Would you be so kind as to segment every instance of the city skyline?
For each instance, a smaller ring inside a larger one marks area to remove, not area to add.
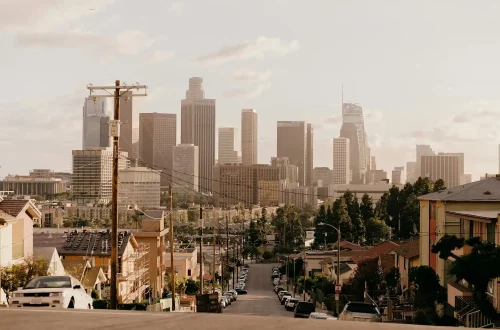
[[[208,26],[201,25],[205,14],[220,17],[216,6],[199,1],[167,2],[152,1],[146,6],[138,6],[133,1],[121,0],[119,8],[112,11],[108,1],[90,1],[84,4],[61,6],[55,1],[44,11],[36,11],[30,20],[8,3],[5,12],[13,13],[10,20],[0,21],[0,36],[6,47],[5,61],[12,64],[4,69],[5,84],[21,82],[33,91],[28,95],[6,88],[0,89],[0,127],[5,135],[0,147],[7,155],[0,160],[0,177],[30,170],[35,158],[37,166],[63,171],[71,171],[71,160],[67,151],[81,148],[81,107],[87,83],[104,84],[119,78],[131,84],[137,81],[150,86],[150,95],[133,105],[140,112],[162,112],[180,114],[179,103],[182,98],[186,79],[192,76],[203,77],[212,97],[218,100],[216,127],[239,127],[241,109],[254,108],[259,110],[259,163],[267,163],[276,153],[274,140],[277,120],[308,120],[315,128],[314,167],[332,166],[331,141],[340,129],[341,103],[341,85],[344,84],[344,101],[359,103],[365,109],[365,123],[372,154],[377,157],[378,168],[388,171],[414,159],[415,144],[430,144],[438,151],[465,153],[465,173],[472,173],[474,181],[485,174],[498,171],[498,145],[500,138],[493,125],[500,111],[500,102],[496,96],[498,81],[495,62],[499,47],[487,41],[495,36],[494,1],[488,8],[479,6],[472,8],[464,1],[447,1],[441,4],[425,1],[426,5],[392,3],[378,6],[368,1],[357,3],[326,3],[317,8],[288,2],[288,19],[277,25],[272,13],[280,13],[284,0],[266,1],[270,16],[262,17],[258,28],[234,18]],[[216,1],[231,11],[246,11],[248,19],[260,13],[255,5]],[[304,13],[315,16],[329,28],[319,28],[319,23],[302,20]],[[380,38],[375,46],[365,32],[369,27]],[[48,80],[44,85],[28,76],[32,71]],[[182,31],[174,28],[192,17],[194,23]],[[445,22],[439,18],[445,16],[451,6],[456,14]],[[150,23],[136,28],[129,26],[130,20],[146,22]],[[386,7],[406,14],[398,16],[390,15]],[[202,38],[196,33],[202,26],[208,38]],[[348,17],[357,16],[358,25],[353,27]],[[344,44],[344,53],[331,44]],[[376,50],[369,59],[361,55]],[[473,48],[482,50],[472,54],[466,50]],[[406,28],[400,32],[393,28],[400,25]],[[331,12],[336,13],[335,20],[328,19]],[[239,150],[240,141],[237,134],[235,144]],[[186,43],[186,37],[192,37],[194,42]],[[227,34],[227,38],[222,40],[216,36]],[[228,32],[227,23],[235,27]],[[166,35],[157,31],[173,31]]]

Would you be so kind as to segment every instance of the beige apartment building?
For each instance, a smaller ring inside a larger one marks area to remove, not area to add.
[[[350,143],[349,139],[342,137],[338,138],[333,138],[333,184],[350,184]]]
[[[241,144],[242,160],[242,164],[246,165],[257,164],[258,162],[258,115],[255,109],[243,109],[241,113]]]
[[[173,186],[177,191],[181,190],[197,192],[199,191],[199,148],[193,144],[181,144],[173,147]]]
[[[139,116],[139,150],[140,160],[145,163],[141,166],[147,166],[162,171],[161,178],[161,186],[165,188],[172,182],[172,149],[177,143],[177,115],[165,113],[141,113]]]
[[[282,181],[280,187],[280,204],[295,205],[298,209],[302,209],[308,204],[315,210],[317,206],[318,188],[313,186],[307,187],[299,186],[297,182],[288,184],[288,183]]]
[[[218,204],[223,207],[235,205],[242,202],[247,208],[254,205],[269,206],[274,206],[279,204],[279,167],[263,164],[244,165],[240,164],[228,164],[224,165],[218,164],[213,169],[213,189],[214,197]]]
[[[218,129],[218,163],[222,164],[233,163],[239,163],[238,157],[238,153],[235,149],[235,128],[231,127],[223,127]]]
[[[151,208],[152,209],[160,207],[160,171],[153,170],[145,167],[133,167],[131,168],[124,169],[119,172],[118,199],[118,207],[124,209],[134,209],[136,205],[141,209]]]
[[[426,156],[421,156],[421,177],[427,177],[432,180],[435,181],[439,179],[443,179],[446,187],[451,188],[461,185],[461,181],[463,180],[464,160],[463,154],[450,154],[440,153],[436,155]]]
[[[189,88],[186,92],[186,98],[181,101],[181,144],[193,144],[199,148],[199,191],[206,193],[212,191],[212,169],[215,164],[216,130],[216,99],[206,99],[203,87],[203,79],[198,77],[193,77],[189,79]]]

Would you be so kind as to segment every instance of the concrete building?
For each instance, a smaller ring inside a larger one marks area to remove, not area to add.
[[[333,170],[327,167],[315,167],[313,171],[313,183],[312,181],[313,186],[322,187],[328,186],[332,184],[333,184]]]
[[[308,168],[307,161],[307,124],[303,121],[277,121],[277,157],[288,157],[290,164],[298,167],[299,175],[298,181],[300,185],[305,185],[306,179],[306,172]]]
[[[55,227],[59,226],[62,227],[64,223],[64,219],[67,218],[65,210],[59,202],[55,201],[45,201],[41,202],[35,202],[35,206],[37,207],[41,214],[41,220],[40,227]]]
[[[106,98],[99,98],[92,96],[90,96],[85,99],[83,109],[83,117],[82,124],[83,122],[82,135],[82,149],[105,147],[111,146],[111,141],[109,135],[109,116],[107,108]]]
[[[62,193],[67,191],[67,183],[58,178],[50,177],[34,177],[30,176],[8,175],[0,182],[0,191],[13,191],[15,195],[38,196],[51,196]]]
[[[274,206],[278,205],[279,199],[279,167],[263,164],[244,165],[238,164],[228,164],[224,165],[218,164],[213,169],[213,191],[216,202],[221,206],[226,207],[242,203],[248,208],[254,205],[267,206]]]
[[[370,170],[377,170],[376,161],[376,160],[375,156],[371,156],[371,161]]]
[[[373,201],[375,202],[379,200],[383,194],[388,192],[392,185],[385,182],[381,182],[373,184],[360,184],[330,185],[328,195],[333,200],[340,198],[348,189],[351,193],[355,193],[360,203],[362,197],[365,193],[372,197]],[[404,186],[402,185],[395,185],[396,187],[401,188]]]
[[[312,124],[308,123],[307,126],[307,132],[306,139],[307,137],[306,154],[306,162],[305,185],[308,186],[312,186],[313,176],[313,171],[314,165],[313,167],[314,157],[314,130],[312,126]]]
[[[138,126],[137,128],[133,128],[132,133],[132,153],[130,156],[131,159],[136,160],[140,159],[140,151],[139,153],[140,148],[140,144],[139,140],[140,136],[140,129]],[[132,164],[130,165],[136,166],[138,164]]]
[[[392,178],[391,183],[399,185],[402,184],[402,180],[403,176],[404,167],[395,167],[392,172]]]
[[[318,188],[313,186],[307,187],[299,186],[298,182],[292,183],[281,182],[280,191],[280,204],[295,205],[299,209],[305,208],[306,204],[311,206],[314,211],[317,207]]]
[[[231,127],[222,127],[218,129],[218,163],[223,164],[233,163],[238,163],[238,153],[235,149],[235,128]]]
[[[366,179],[366,183],[369,184],[374,184],[379,183],[383,181],[387,181],[388,182],[387,172],[383,170],[371,170],[367,171]]]
[[[133,155],[133,120],[134,116],[133,111],[133,91],[129,91],[124,93],[120,98],[120,122],[121,120],[120,129],[119,146],[121,151],[126,152],[128,156]]]
[[[351,150],[350,145],[350,140],[341,136],[340,138],[333,138],[333,184],[350,184],[350,168],[351,170],[350,161],[351,160],[350,153]]]
[[[406,165],[407,171],[406,170],[407,177],[406,182],[413,184],[418,178],[415,174],[416,174],[416,171],[417,163],[413,161],[409,162],[408,161]]]
[[[152,170],[145,167],[132,167],[130,168],[122,169],[119,173],[118,200],[118,204],[120,208],[130,209],[136,206],[142,210],[150,208],[152,209],[160,207],[160,171]]]
[[[199,190],[206,193],[212,191],[212,170],[215,163],[215,146],[216,130],[215,126],[216,116],[216,99],[206,99],[203,87],[203,79],[198,77],[193,77],[189,79],[189,88],[186,92],[186,99],[181,101],[181,144],[193,144],[199,147]]]
[[[242,163],[243,165],[247,165],[258,164],[258,115],[255,109],[243,109],[241,113],[241,141]]]
[[[177,189],[182,188],[188,191],[199,192],[199,147],[192,144],[181,144],[173,147],[173,186]]]
[[[342,124],[340,132],[340,136],[349,139],[349,143],[350,151],[349,155],[350,161],[349,165],[352,172],[352,183],[355,184],[366,183],[366,178],[365,178],[369,160],[367,156],[368,143],[364,126],[363,110],[361,106],[351,103],[344,103],[342,111]]]
[[[111,148],[96,148],[84,150],[72,150],[73,162],[73,198],[79,205],[94,204],[106,204],[111,202],[112,192],[112,162],[113,152]],[[120,152],[119,159],[119,170],[129,167],[128,154],[125,152]]]
[[[464,175],[463,170],[464,167],[463,162],[463,154],[451,154],[439,153],[438,155],[426,156],[421,156],[421,177],[428,177],[430,180],[435,181],[439,179],[443,179],[446,187],[451,188],[460,185]]]
[[[429,146],[431,145],[416,145],[416,161],[415,176],[415,180],[417,180],[421,175],[421,157],[424,156],[431,156],[435,155],[435,154],[434,150]]]
[[[139,129],[140,133],[139,142],[139,146],[140,159],[143,163],[140,165],[150,167],[156,170],[161,170],[161,185],[164,190],[172,183],[172,149],[176,144],[177,139],[176,120],[177,114],[157,113],[141,113],[139,116]]]
[[[290,164],[290,161],[288,157],[272,157],[271,160],[271,166],[274,166],[279,168],[279,179],[282,180],[286,180],[287,183],[293,183],[298,182],[298,167]]]

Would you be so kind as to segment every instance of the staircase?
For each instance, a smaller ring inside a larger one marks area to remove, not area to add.
[[[465,327],[472,328],[493,328],[493,321],[489,318],[483,315],[480,310],[477,309],[474,300],[473,296],[456,296],[455,299],[455,303],[456,317],[460,325]]]

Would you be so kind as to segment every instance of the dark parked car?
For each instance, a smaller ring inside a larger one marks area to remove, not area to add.
[[[238,289],[237,287],[236,291],[238,295],[244,295],[248,293],[247,290],[242,289]]]
[[[294,317],[297,318],[299,317],[304,318],[309,318],[310,314],[314,312],[315,312],[315,305],[311,302],[310,302],[301,301],[296,304],[294,312]]]

